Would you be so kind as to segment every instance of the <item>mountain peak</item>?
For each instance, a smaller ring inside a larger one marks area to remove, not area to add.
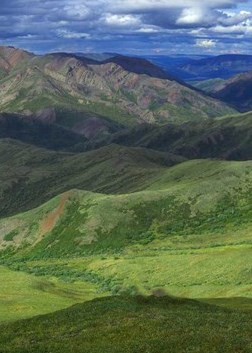
[[[146,59],[138,57],[131,57],[118,54],[118,55],[115,56],[107,59],[102,62],[105,63],[110,63],[112,62],[120,66],[127,71],[136,73],[137,74],[145,74],[151,77],[159,78],[160,79],[164,79],[175,80],[175,78],[167,73],[161,68],[152,63]]]
[[[0,46],[0,69],[1,69],[8,72],[9,71],[14,68],[22,61],[27,60],[33,57],[33,54],[21,49],[13,47],[14,46]]]

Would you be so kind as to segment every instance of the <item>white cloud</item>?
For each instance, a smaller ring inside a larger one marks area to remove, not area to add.
[[[140,25],[141,22],[140,21],[138,17],[131,15],[123,15],[111,14],[107,14],[105,17],[105,22],[107,25],[114,26],[135,26]]]
[[[182,24],[191,25],[200,23],[204,21],[205,13],[204,9],[202,8],[187,8],[182,11],[181,16],[177,19],[176,23],[178,24]]]
[[[157,28],[153,26],[145,26],[147,27],[142,27],[137,31],[140,33],[160,33],[160,29]]]
[[[215,47],[217,45],[217,41],[212,39],[197,39],[195,45],[197,47],[207,48],[207,49]]]

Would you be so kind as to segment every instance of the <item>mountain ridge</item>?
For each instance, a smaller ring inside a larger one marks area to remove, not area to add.
[[[178,123],[192,119],[199,120],[232,113],[233,109],[221,102],[179,83],[174,80],[162,79],[143,74],[127,71],[121,66],[113,62],[97,62],[90,59],[81,58],[68,54],[51,54],[43,56],[33,56],[20,64],[20,68],[16,67],[6,76],[0,80],[1,98],[0,110],[8,112],[34,113],[39,110],[51,107],[60,107],[64,109],[77,110],[102,115],[126,126],[135,125],[140,122],[161,123],[168,121],[177,121]],[[145,67],[137,65],[137,70],[144,73],[147,67],[147,73],[154,72],[154,76],[164,71],[145,61]],[[132,62],[133,72],[136,59],[125,58],[123,63],[127,65]]]

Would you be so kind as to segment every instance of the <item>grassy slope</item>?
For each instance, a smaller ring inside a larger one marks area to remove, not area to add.
[[[130,148],[114,145],[108,146],[91,152],[76,154],[62,153],[58,153],[33,147],[13,140],[0,140],[0,212],[1,216],[18,212],[22,210],[26,210],[36,206],[63,192],[73,188],[77,188],[100,192],[111,193],[116,193],[134,191],[145,187],[146,181],[150,180],[160,174],[164,170],[166,165],[171,165],[182,160],[180,157],[172,156],[157,152],[138,148]]]
[[[132,353],[146,352],[155,353],[181,353],[196,352],[219,353],[251,353],[252,346],[250,341],[252,320],[251,312],[245,312],[234,310],[228,310],[205,304],[187,300],[179,300],[167,297],[161,298],[145,298],[141,297],[131,298],[118,298],[114,297],[101,299],[75,306],[57,313],[24,321],[20,321],[13,324],[2,326],[0,331],[0,349],[2,353],[46,353],[50,352],[59,353],[71,352],[80,353],[88,352],[97,353],[127,352]]]
[[[76,282],[74,286],[70,283],[60,281],[55,278],[43,278],[19,272],[12,271],[4,267],[0,267],[0,279],[1,283],[0,296],[0,321],[11,321],[31,317],[40,314],[44,314],[71,306],[71,305],[93,299],[99,295],[94,284],[82,281],[80,282]]]
[[[225,82],[225,80],[220,78],[216,78],[214,79],[210,79],[202,81],[189,81],[190,84],[195,87],[207,93],[209,93],[213,92],[218,85]]]
[[[44,222],[59,206],[60,198],[56,198],[40,208],[2,221],[0,225],[4,240],[12,231],[13,239],[4,242],[5,246],[17,244],[24,244],[10,261],[7,252],[4,263],[16,269],[47,276],[53,275],[62,279],[75,281],[82,278],[98,285],[99,289],[113,293],[150,293],[156,288],[161,287],[169,293],[182,296],[199,297],[251,296],[251,208],[252,167],[251,162],[202,161],[197,160],[183,163],[163,171],[160,176],[150,180],[144,191],[129,194],[115,195],[106,195],[77,191],[70,193],[63,212],[48,232],[40,233]],[[26,244],[36,242],[33,246]]]

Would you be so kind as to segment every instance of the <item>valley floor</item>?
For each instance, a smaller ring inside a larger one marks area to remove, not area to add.
[[[178,297],[201,299],[228,298],[251,298],[251,302],[235,301],[234,306],[242,307],[252,307],[251,258],[252,245],[251,240],[251,229],[250,227],[224,235],[217,245],[214,234],[210,235],[203,240],[201,236],[173,237],[157,240],[145,245],[137,244],[131,246],[117,254],[88,255],[84,257],[32,260],[9,260],[4,264],[10,268],[1,267],[0,280],[3,284],[0,289],[0,321],[6,321],[29,317],[61,309],[76,303],[107,295],[170,295]]]

